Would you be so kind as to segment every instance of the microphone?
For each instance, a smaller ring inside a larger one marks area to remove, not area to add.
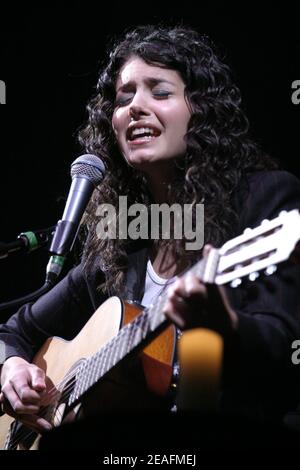
[[[7,243],[0,242],[0,259],[3,259],[7,257],[11,254],[18,253],[29,253],[46,245],[50,240],[55,230],[55,226],[49,228],[33,231],[29,231],[20,233],[15,241]]]
[[[100,158],[91,154],[85,154],[77,158],[71,165],[71,172],[72,182],[62,218],[58,223],[53,237],[49,251],[51,255],[47,268],[46,282],[54,282],[61,272],[66,255],[71,251],[79,229],[81,219],[94,189],[102,180],[104,176],[105,170],[104,164]]]
[[[86,154],[77,158],[71,165],[71,172],[72,182],[62,219],[58,223],[56,227],[49,251],[51,256],[47,266],[45,283],[41,288],[32,293],[15,300],[6,302],[0,304],[0,311],[9,308],[15,308],[25,303],[35,300],[50,290],[56,282],[60,274],[67,254],[72,248],[78,232],[80,222],[88,202],[94,189],[102,180],[104,176],[105,170],[104,164],[100,158],[90,154]],[[24,239],[28,236],[23,233],[19,236]]]

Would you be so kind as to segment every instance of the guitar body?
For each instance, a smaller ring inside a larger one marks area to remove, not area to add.
[[[80,404],[71,410],[67,410],[62,392],[52,407],[51,401],[42,403],[50,409],[45,417],[57,427],[63,422],[73,420],[79,415],[86,416],[93,413],[121,410],[147,410],[158,407],[161,401],[159,397],[166,394],[171,383],[175,341],[175,330],[174,326],[170,326],[140,352],[115,367],[89,391]],[[104,347],[107,342],[117,335],[120,329],[139,315],[142,310],[136,305],[124,302],[117,297],[111,297],[99,307],[80,332],[71,342],[55,337],[48,339],[34,358],[33,363],[43,369],[46,374],[47,391],[53,390],[55,386],[65,380],[72,369]],[[37,433],[31,431],[22,424],[5,415],[0,420],[0,440],[1,448],[28,449],[36,448]],[[9,423],[13,426],[7,436]],[[69,386],[67,381],[65,387]]]

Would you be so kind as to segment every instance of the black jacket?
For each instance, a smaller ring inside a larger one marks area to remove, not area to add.
[[[300,400],[300,366],[292,365],[291,356],[293,351],[291,346],[294,339],[300,339],[300,267],[286,262],[279,271],[271,277],[259,279],[253,283],[245,282],[237,289],[227,289],[230,300],[239,317],[239,327],[232,344],[225,346],[225,360],[223,389],[220,401],[220,409],[227,412],[261,418],[280,416]],[[48,293],[34,303],[24,305],[4,324],[0,326],[0,342],[1,362],[13,355],[18,355],[30,361],[36,352],[49,336],[58,336],[70,339],[76,335],[96,309],[107,298],[95,289],[102,274],[99,269],[99,259],[95,259],[94,270],[87,275],[83,271],[81,264],[70,271],[65,278]],[[276,217],[282,209],[300,208],[300,184],[297,178],[286,172],[278,171],[265,171],[252,174],[236,195],[236,208],[240,219],[235,231],[238,236],[247,227],[256,227],[263,219]],[[129,267],[127,276],[125,297],[129,299],[142,300],[147,260],[147,248],[139,248],[129,255]]]

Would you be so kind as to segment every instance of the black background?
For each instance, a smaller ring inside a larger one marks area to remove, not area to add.
[[[300,167],[298,163],[300,145],[298,130],[300,107],[291,103],[292,82],[300,78],[300,64],[297,13],[292,5],[277,6],[263,2],[264,7],[242,2],[235,6],[228,3],[184,2],[178,6],[161,2],[107,2],[77,0],[72,2],[51,2],[1,5],[0,58],[0,79],[7,83],[7,104],[0,107],[0,146],[1,170],[0,189],[1,219],[0,241],[13,241],[21,231],[52,226],[61,216],[70,185],[69,164],[81,153],[76,141],[76,133],[86,116],[85,107],[88,98],[93,94],[99,68],[105,57],[106,45],[110,37],[133,25],[160,22],[174,23],[181,21],[209,35],[226,55],[226,59],[233,69],[236,80],[242,91],[243,103],[251,124],[253,134],[267,152],[279,159],[284,168],[300,177]],[[31,292],[43,284],[48,252],[40,250],[36,253],[0,260],[0,302]]]

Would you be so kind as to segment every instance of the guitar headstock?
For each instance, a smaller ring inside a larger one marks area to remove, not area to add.
[[[259,226],[253,229],[246,229],[243,234],[227,242],[220,248],[219,253],[220,256],[215,279],[216,284],[223,284],[231,282],[233,287],[239,285],[242,277],[249,276],[249,280],[255,280],[259,275],[260,271],[265,270],[265,274],[269,275],[273,273],[276,269],[277,264],[290,258],[297,248],[297,245],[300,238],[300,215],[298,210],[282,211],[276,219],[268,220],[263,220]]]

